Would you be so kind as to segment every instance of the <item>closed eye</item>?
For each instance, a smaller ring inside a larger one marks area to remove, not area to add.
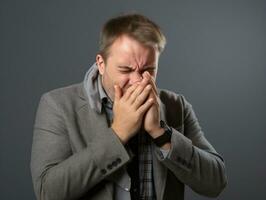
[[[131,70],[120,70],[121,73],[126,74],[131,72]]]

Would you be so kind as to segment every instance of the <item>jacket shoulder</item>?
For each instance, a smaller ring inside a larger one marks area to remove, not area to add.
[[[43,94],[43,96],[51,96],[57,98],[63,97],[66,96],[75,96],[79,94],[80,90],[82,87],[83,86],[82,83],[78,83],[74,84],[58,88],[51,90]]]
[[[182,103],[183,99],[184,101],[184,96],[181,94],[176,93],[172,91],[164,89],[158,89],[159,97],[162,102],[162,103],[167,104],[172,103],[176,104],[177,103]]]
[[[46,101],[49,105],[57,107],[60,107],[61,109],[65,109],[75,106],[73,107],[81,106],[79,100],[84,98],[83,91],[83,83],[78,83],[56,89],[54,89],[43,94],[40,101]]]

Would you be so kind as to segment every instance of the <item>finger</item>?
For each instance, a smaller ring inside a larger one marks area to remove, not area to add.
[[[133,93],[132,91],[132,93],[128,100],[129,100],[132,105],[138,97],[146,88],[146,86],[149,91],[152,87],[151,85],[145,85],[149,82],[147,80],[147,82],[139,84],[139,85]]]
[[[153,89],[153,87],[150,93],[150,96],[147,98],[151,98],[154,99],[154,103],[152,103],[157,105],[155,106],[159,106],[159,101],[160,103],[159,98],[160,97],[158,97]]]
[[[155,93],[152,88],[149,94],[148,99],[153,99],[153,105],[159,106],[160,108],[160,101],[158,95],[157,97]]]
[[[137,84],[139,84],[135,91],[132,92],[129,98],[130,102],[133,103],[134,103],[136,99],[141,93],[148,84],[149,82],[149,78],[145,77],[143,77],[142,81]]]
[[[138,111],[140,115],[144,115],[142,114],[146,113],[147,110],[153,105],[154,101],[154,100],[155,99],[151,98],[149,99],[141,106],[139,108],[137,111]]]
[[[156,85],[154,80],[152,76],[147,72],[145,72],[146,74],[146,76],[150,76],[149,81],[150,79],[149,84],[153,85],[152,86],[151,95],[150,96],[151,98],[155,98],[158,97],[158,94]]]
[[[158,96],[157,85],[156,87],[155,81],[151,76],[150,83],[152,86],[154,92],[156,96]]]
[[[125,93],[123,97],[126,101],[130,96],[131,96],[132,92],[136,91],[135,90],[138,86],[138,84],[134,84],[130,86]]]
[[[152,87],[151,92],[150,93],[152,98],[154,98],[158,97],[158,94],[156,90]]]
[[[143,78],[140,84],[144,86],[145,86],[149,83],[150,79],[150,77],[148,76],[143,76]]]
[[[148,85],[147,85],[143,91],[138,95],[133,103],[135,108],[138,109],[147,99],[149,95],[150,97],[151,89],[152,91],[152,86],[150,84]]]
[[[122,92],[120,87],[118,85],[114,85],[115,93],[115,101],[116,101],[120,100],[122,96]]]
[[[154,78],[149,74],[150,73],[146,71],[144,74],[147,79],[149,79],[149,83],[152,85],[153,89],[154,90],[156,95],[158,96],[157,88]]]

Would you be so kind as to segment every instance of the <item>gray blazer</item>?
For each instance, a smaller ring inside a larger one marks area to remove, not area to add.
[[[82,83],[57,89],[44,94],[41,98],[36,115],[32,147],[31,168],[34,188],[37,199],[53,200],[74,199],[106,200],[117,199],[114,184],[129,184],[123,178],[125,167],[130,159],[130,155],[116,135],[108,125],[105,114],[95,112],[89,105],[89,101]],[[179,200],[184,199],[184,185],[188,185],[197,193],[211,197],[218,196],[227,183],[223,159],[206,140],[191,106],[183,96],[164,90],[159,90],[161,109],[161,119],[174,129],[171,140],[171,148],[166,158],[162,154],[159,148],[153,145],[153,173],[157,200]]]

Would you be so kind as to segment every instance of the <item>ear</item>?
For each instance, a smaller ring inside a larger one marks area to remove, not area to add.
[[[103,75],[105,71],[105,63],[103,58],[102,55],[98,54],[96,56],[96,61],[98,68],[100,74]]]

